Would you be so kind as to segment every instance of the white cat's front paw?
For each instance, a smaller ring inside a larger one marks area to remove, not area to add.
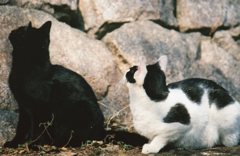
[[[157,153],[159,152],[159,148],[155,147],[150,144],[144,144],[142,149],[142,153],[144,154]]]

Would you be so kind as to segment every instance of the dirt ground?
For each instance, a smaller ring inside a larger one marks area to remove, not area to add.
[[[141,152],[141,147],[131,147],[131,146],[119,143],[115,144],[109,143],[104,143],[101,141],[93,141],[83,145],[81,148],[67,148],[63,147],[61,148],[57,148],[53,146],[39,146],[38,149],[33,150],[28,148],[27,146],[22,146],[15,149],[4,148],[0,147],[0,155],[3,156],[13,156],[17,155],[22,156],[50,156],[54,155],[59,156],[144,156]],[[240,146],[236,146],[238,147],[217,147],[209,149],[197,150],[172,149],[166,149],[162,151],[155,155],[158,156],[159,155],[164,156],[210,156],[214,155],[219,156],[219,155],[228,156],[235,156],[233,155],[239,156],[240,154]]]
[[[4,148],[0,146],[0,156],[144,156],[144,154],[141,154],[141,147],[134,147],[130,145],[115,141],[114,135],[110,135],[103,140],[105,141],[91,141],[87,142],[80,147],[75,148],[65,147],[58,148],[54,146],[44,145],[46,146],[37,146],[34,150],[29,148],[27,144],[19,146],[19,147],[14,149],[8,148]],[[166,147],[157,154],[150,154],[156,156],[240,156],[240,145],[235,147],[225,147],[221,146],[212,148],[210,149],[194,150],[178,149],[170,147]],[[124,130],[125,126],[121,125],[121,122],[117,120],[112,120],[110,124],[106,126],[112,130]]]

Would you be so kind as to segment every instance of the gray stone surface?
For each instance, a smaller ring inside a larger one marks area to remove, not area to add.
[[[35,1],[31,0],[9,0],[10,2],[10,4],[15,5],[22,7],[31,8],[36,8],[34,9],[45,7],[43,6],[50,5],[48,6],[52,5],[59,6],[65,5],[67,6],[72,10],[77,10],[78,6],[78,0],[33,0]]]
[[[103,24],[108,23],[122,23],[146,19],[159,19],[159,2],[156,0],[150,0],[146,1],[140,0],[120,0],[116,1],[108,0],[80,0],[79,7],[82,13],[84,19],[85,29],[89,31],[90,35],[94,35]]]
[[[16,112],[7,110],[1,110],[0,108],[0,127],[1,125],[0,130],[0,145],[4,144],[7,140],[11,140],[13,137],[15,133],[15,128],[17,124],[17,122],[18,114]]]
[[[221,82],[226,81],[223,84],[239,101],[240,99],[240,94],[239,96],[240,88],[240,78],[240,69],[239,71],[240,63],[239,57],[240,51],[240,46],[235,42],[228,42],[224,44],[223,41],[220,41],[219,38],[215,38],[211,39],[207,39],[202,41],[201,46],[201,62],[204,66],[205,64],[214,66],[222,76],[220,79],[213,78],[217,80],[215,81]],[[233,56],[237,54],[237,57]],[[233,48],[229,48],[229,46],[231,47]],[[208,69],[207,67],[204,68]]]
[[[238,43],[240,40],[240,26],[233,28],[229,30],[219,31],[216,32],[213,37],[213,40],[216,44],[227,52],[231,54],[234,58],[240,61],[240,44]]]
[[[194,29],[211,28],[213,32],[214,31],[219,27],[224,26],[234,26],[238,24],[240,24],[240,1],[238,0],[184,0],[177,0],[177,16],[178,24],[181,30],[184,31],[190,29]]]
[[[230,95],[231,94],[240,102],[240,94],[239,96],[240,88],[240,70],[239,72],[240,64],[240,44],[238,44],[237,39],[240,35],[240,27],[236,27],[229,30],[221,31],[217,31],[212,38],[208,37],[204,37],[201,41],[201,45],[199,49],[199,57],[196,61],[188,70],[186,76],[189,77],[202,77],[211,79],[217,82],[225,88],[230,91]]]
[[[106,35],[103,40],[107,45],[112,52],[120,68],[123,73],[131,66],[138,64],[145,63],[149,64],[155,62],[160,56],[164,54],[168,55],[170,61],[169,62],[168,71],[167,75],[170,82],[178,80],[184,78],[184,73],[185,69],[189,67],[198,56],[198,48],[200,45],[200,41],[201,37],[200,33],[183,34],[175,31],[166,29],[152,22],[148,21],[139,21],[126,24],[117,30],[113,32]]]
[[[0,5],[3,5],[9,3],[10,0],[0,0]]]
[[[176,0],[159,0],[160,20],[165,24],[169,26],[179,27],[178,26],[176,15],[177,14],[176,7]]]
[[[79,0],[8,0],[10,1],[9,4],[24,8],[31,9],[35,9],[40,10],[46,12],[50,14],[60,21],[64,22],[75,28],[82,30],[84,29],[83,20],[80,12],[78,8],[78,6]]]

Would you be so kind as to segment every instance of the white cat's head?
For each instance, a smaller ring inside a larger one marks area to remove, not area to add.
[[[159,59],[155,64],[145,65],[132,66],[126,74],[126,78],[128,85],[126,85],[130,88],[136,85],[145,90],[146,94],[150,97],[149,98],[155,101],[158,101],[164,98],[168,95],[168,90],[166,84],[166,78],[164,72],[166,70],[167,64],[167,56],[164,55],[159,58]]]

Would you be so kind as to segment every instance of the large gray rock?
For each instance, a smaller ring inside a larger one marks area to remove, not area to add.
[[[64,66],[82,75],[89,83],[93,88],[99,100],[104,99],[108,102],[108,90],[112,90],[111,88],[120,78],[120,73],[115,63],[111,54],[105,45],[105,44],[99,41],[88,38],[86,34],[76,29],[74,29],[63,23],[59,22],[50,15],[40,11],[34,10],[22,9],[17,7],[5,6],[0,6],[0,61],[0,83],[0,109],[11,110],[16,109],[16,105],[14,100],[8,87],[8,75],[10,70],[11,64],[11,55],[12,47],[8,39],[8,35],[12,30],[24,25],[27,25],[31,20],[33,27],[40,27],[45,21],[52,20],[52,26],[50,36],[50,54],[51,60],[53,64],[59,64]],[[110,111],[103,107],[104,111]],[[107,105],[114,105],[112,104],[104,104]],[[0,130],[2,127],[0,124]],[[114,103],[114,97],[113,100]]]
[[[175,31],[166,29],[152,22],[148,21],[139,21],[126,24],[119,29],[113,32],[106,35],[103,40],[107,45],[114,55],[119,67],[123,74],[131,66],[143,63],[141,62],[151,63],[155,62],[160,56],[164,54],[168,55],[169,59],[168,73],[167,73],[169,81],[175,81],[184,78],[184,73],[185,69],[189,67],[198,56],[198,48],[200,45],[200,41],[201,37],[200,33],[183,34]]]
[[[122,23],[146,19],[159,19],[159,2],[155,0],[150,0],[146,1],[140,0],[120,0],[116,1],[108,0],[80,0],[79,7],[82,13],[84,20],[85,28],[89,31],[90,35],[95,35],[93,34],[97,32],[99,28],[105,24],[110,23]]]
[[[1,125],[0,130],[0,145],[2,145],[8,140],[12,139],[15,133],[15,129],[17,125],[17,121],[16,119],[18,118],[18,114],[16,112],[7,110],[0,110],[0,127]]]
[[[226,82],[222,84],[239,100],[240,100],[240,94],[239,96],[240,88],[240,80],[239,82],[240,74],[240,47],[233,39],[231,35],[231,32],[226,31],[224,32],[217,32],[212,39],[208,38],[204,40],[202,40],[201,47],[201,63],[214,66],[223,75],[221,79],[217,78],[216,81],[220,82],[224,82],[225,81]],[[237,35],[240,36],[240,30]]]
[[[231,54],[236,59],[240,61],[240,44],[238,43],[240,40],[240,26],[239,26],[232,29],[223,31],[219,31],[214,34],[213,39],[213,40],[216,44],[227,52]]]
[[[181,30],[184,31],[189,29],[193,29],[210,28],[211,28],[213,32],[214,30],[221,26],[234,26],[240,23],[240,1],[238,0],[185,0],[178,0],[177,3],[177,16],[178,24]]]
[[[78,0],[33,0],[35,1],[29,0],[8,0],[10,1],[9,4],[11,5],[15,5],[19,7],[33,9],[41,10],[50,14],[60,21],[64,22],[72,26],[73,27],[83,30],[84,28],[82,19],[81,14],[78,8]]]
[[[66,5],[67,6],[72,10],[77,10],[78,6],[78,0],[39,0],[35,1],[29,0],[9,0],[10,2],[10,4],[12,4],[23,7],[30,8],[41,8],[47,5],[58,6]]]
[[[176,0],[159,0],[160,16],[160,21],[164,22],[165,25],[170,26],[178,27],[178,25],[176,15],[177,11],[176,13]]]
[[[3,5],[9,3],[10,0],[0,0],[0,5]]]
[[[239,70],[240,66],[240,45],[236,40],[240,35],[240,27],[238,27],[225,31],[217,31],[212,38],[208,37],[204,37],[201,41],[201,45],[199,49],[199,57],[194,64],[190,67],[186,73],[186,77],[197,77],[208,78],[213,80],[217,82],[225,88],[230,91],[230,95],[231,94],[240,102],[240,94],[239,96],[240,88],[240,80],[239,82],[240,72]]]

